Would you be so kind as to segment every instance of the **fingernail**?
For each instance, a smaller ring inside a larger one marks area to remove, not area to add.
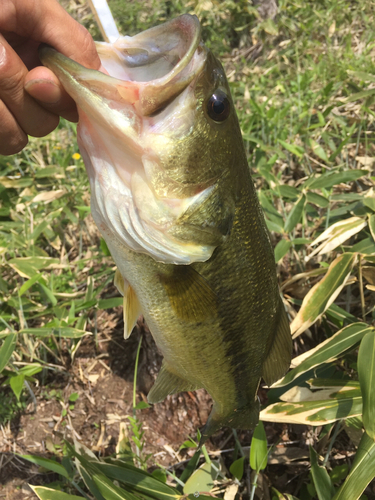
[[[54,104],[58,103],[61,98],[61,91],[60,87],[53,82],[49,80],[39,79],[31,80],[26,83],[24,88],[31,96],[40,101],[46,104]]]
[[[0,67],[2,66],[6,59],[6,51],[5,47],[2,42],[2,38],[0,35]]]

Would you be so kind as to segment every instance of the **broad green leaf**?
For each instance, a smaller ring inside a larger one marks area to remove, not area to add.
[[[30,236],[31,241],[32,240],[36,240],[43,231],[47,228],[50,223],[50,221],[48,220],[43,220],[34,230]]]
[[[325,208],[329,205],[329,200],[321,195],[314,193],[310,191],[306,193],[307,201],[316,205],[320,207]]]
[[[375,198],[373,197],[364,197],[363,200],[363,204],[367,207],[371,209],[373,211],[375,211]]]
[[[355,316],[347,312],[347,311],[335,304],[332,304],[326,311],[325,313],[327,317],[335,323],[339,328],[343,326],[345,320],[349,323],[353,323],[358,322],[358,318]]]
[[[160,481],[165,484],[166,484],[167,480],[167,474],[165,470],[160,468],[153,470],[151,474],[152,476]]]
[[[16,346],[17,338],[17,334],[11,333],[9,333],[3,343],[0,349],[0,375],[3,370],[11,357]]]
[[[356,180],[361,177],[368,174],[368,170],[359,170],[348,170],[341,172],[330,172],[323,174],[319,176],[312,177],[303,185],[311,189],[318,189],[323,188],[328,189],[336,185],[341,183],[345,183]]]
[[[3,217],[8,217],[10,214],[10,207],[3,207],[1,208],[0,209],[0,216]]]
[[[73,207],[84,213],[90,213],[91,211],[91,207],[86,205],[81,205],[83,206],[77,206]]]
[[[194,494],[202,492],[209,492],[213,489],[215,481],[218,475],[219,471],[219,462],[213,462],[209,463],[205,462],[201,467],[194,472],[186,482],[183,491],[185,495]]]
[[[186,467],[183,471],[180,477],[180,480],[185,483],[190,477],[198,465],[201,454],[200,448],[199,450],[198,448],[192,457],[189,461]],[[181,486],[177,486],[178,490],[182,490]]]
[[[15,188],[13,189],[24,188],[30,186],[34,183],[33,179],[29,177],[22,177],[14,179],[12,179],[8,177],[0,177],[0,185],[4,186],[6,188]]]
[[[236,460],[231,464],[230,469],[229,469],[231,474],[239,481],[242,479],[244,471],[244,463],[245,457],[240,457],[240,458]]]
[[[55,259],[47,257],[25,257],[21,258],[16,258],[10,259],[7,263],[22,277],[27,278],[31,278],[41,269],[45,269],[55,265],[59,264],[59,259]]]
[[[340,193],[331,194],[330,199],[332,201],[342,201],[348,203],[348,202],[357,201],[362,201],[363,199],[363,194],[355,193],[338,192]]]
[[[37,273],[30,279],[23,283],[19,290],[19,296],[21,296],[33,285],[37,282],[42,279],[42,275],[38,273]]]
[[[290,494],[286,493],[280,493],[279,491],[272,487],[272,493],[277,496],[277,500],[299,500],[298,498]],[[275,497],[273,497],[273,500],[274,500]]]
[[[326,469],[318,464],[318,457],[316,452],[310,445],[310,451],[311,471],[314,484],[319,500],[331,500],[335,493],[335,490],[330,478]]]
[[[347,70],[348,75],[355,77],[366,82],[368,81],[371,82],[375,82],[375,76],[372,74],[361,71],[353,70]]]
[[[275,216],[276,218],[281,219],[281,224],[283,224],[283,218],[282,216],[273,205],[266,195],[265,195],[263,191],[261,191],[257,194],[259,194],[259,199],[262,207],[265,213],[270,216],[271,215]]]
[[[89,309],[96,306],[98,302],[97,303],[97,299],[93,298],[93,299],[86,301],[86,299],[83,303],[79,301],[76,302],[76,313],[86,309]]]
[[[360,395],[350,397],[351,393],[359,394],[353,389],[352,391],[332,392],[330,399],[293,402],[281,402],[275,403],[267,407],[260,412],[260,419],[263,421],[319,426],[328,424],[344,418],[358,416],[362,414],[362,399]],[[319,396],[314,394],[315,398]]]
[[[333,468],[329,475],[331,479],[332,483],[336,484],[340,483],[347,477],[349,468],[347,464],[345,463],[344,463]]]
[[[19,400],[21,395],[25,378],[26,377],[22,374],[18,374],[18,375],[10,377],[9,384],[17,398],[17,400]]]
[[[348,97],[342,100],[345,102],[350,102],[365,98],[373,96],[375,93],[375,89],[370,89],[362,91],[361,91],[354,94],[348,96]]]
[[[322,234],[311,243],[311,246],[321,243],[309,256],[309,259],[317,254],[320,255],[328,253],[334,249],[341,245],[351,237],[366,227],[367,223],[364,219],[357,217],[353,217],[342,221],[340,221],[327,228]]]
[[[311,244],[311,240],[307,238],[295,238],[292,243],[295,245],[304,245]]]
[[[47,167],[37,170],[34,175],[37,178],[56,177],[54,176],[59,173],[60,175],[64,173],[62,169],[55,166],[50,166],[52,167]]]
[[[363,276],[371,285],[375,285],[375,266],[362,266],[362,272]]]
[[[93,474],[92,478],[100,492],[106,500],[139,500],[136,496],[129,492],[115,485],[103,475]]]
[[[270,220],[266,217],[265,216],[265,221],[268,229],[270,232],[281,233],[279,234],[283,233],[283,224],[281,225]],[[280,220],[283,222],[281,218]]]
[[[57,304],[57,300],[56,298],[50,289],[41,283],[38,283],[38,285],[41,289],[45,295],[47,299],[51,304],[52,306],[56,306]]]
[[[42,486],[34,486],[30,485],[30,487],[34,492],[40,500],[82,500],[84,497],[68,494],[64,492],[50,488]]]
[[[85,331],[70,327],[43,327],[39,328],[25,328],[18,333],[27,334],[31,334],[36,336],[43,337],[48,336],[53,334],[53,335],[66,338],[80,338],[85,335],[90,335],[90,333]]]
[[[327,155],[322,146],[318,143],[312,139],[310,139],[310,146],[312,149],[315,155],[319,157],[322,160],[327,163],[329,163],[329,160]]]
[[[96,500],[106,500],[106,499],[98,488],[95,482],[92,477],[93,472],[91,470],[91,474],[86,470],[82,463],[77,460],[76,461],[76,466],[79,473],[81,477],[87,488]]]
[[[278,191],[280,196],[283,197],[292,199],[296,199],[300,195],[300,191],[294,187],[287,185],[283,184],[285,185],[280,185],[277,187],[277,191]]]
[[[269,17],[268,18],[261,22],[260,27],[268,34],[273,36],[277,36],[279,32],[278,29],[278,27],[273,20]]]
[[[303,148],[300,146],[290,144],[280,139],[278,141],[286,150],[300,158],[302,158],[305,152]]]
[[[177,498],[180,496],[177,490],[153,477],[152,475],[132,465],[125,461],[116,460],[111,463],[107,463],[95,461],[93,464],[97,470],[109,479],[118,481],[124,485],[129,491],[157,499],[158,500],[172,500]]]
[[[26,377],[31,377],[36,374],[43,370],[43,366],[38,363],[33,363],[22,367],[19,369],[19,373],[21,373]]]
[[[140,410],[150,408],[150,405],[144,401],[140,401],[135,407],[134,409],[136,410]]]
[[[124,305],[123,304],[123,297],[112,297],[114,298],[107,299],[103,299],[98,301],[98,308],[101,309],[107,309],[116,307]]]
[[[342,380],[340,384],[332,384],[332,386],[320,387],[318,391],[313,391],[306,387],[294,386],[280,396],[280,399],[285,402],[298,403],[296,402],[316,401],[318,402],[327,399],[343,399],[361,397],[361,393],[359,385],[352,385],[348,382]],[[308,381],[310,387],[315,388],[313,380]]]
[[[375,441],[369,437],[367,433],[364,433],[355,456],[351,470],[345,481],[333,498],[333,500],[355,500],[359,499],[364,490],[367,486],[375,477]]]
[[[354,215],[365,215],[363,214],[355,214],[354,212],[358,207],[358,205],[355,201],[354,203],[348,204],[339,204],[337,208],[331,209],[330,213],[330,217],[333,218],[338,218],[343,221],[345,215],[345,217],[353,212]]]
[[[306,381],[309,385],[311,389],[333,389],[337,391],[352,390],[356,389],[360,394],[360,385],[358,381],[345,379],[332,379],[314,378]]]
[[[105,256],[110,256],[111,254],[106,242],[105,241],[103,238],[100,238],[100,246],[101,250]]]
[[[352,348],[362,340],[365,335],[371,333],[375,334],[375,328],[363,323],[358,322],[344,328],[336,333],[328,339],[322,342],[314,348],[293,359],[291,364],[294,368],[286,374],[282,379],[274,384],[273,387],[279,387],[286,386],[302,374],[322,364],[332,362],[347,350]]]
[[[37,465],[46,469],[54,472],[68,479],[69,477],[68,473],[64,467],[59,463],[53,460],[52,460],[42,457],[31,455],[20,455],[22,458]]]
[[[352,246],[350,250],[353,252],[357,252],[367,257],[367,256],[371,256],[375,255],[375,244],[374,240],[370,237],[366,238]]]
[[[275,261],[278,262],[284,257],[291,247],[292,246],[292,242],[288,240],[284,239],[281,239],[277,244],[274,250],[275,257]]]
[[[30,258],[27,258],[23,259],[19,258],[17,259],[12,259],[8,261],[8,263],[21,277],[26,278],[31,278],[36,274],[38,273],[38,268],[33,265],[29,262]]]
[[[94,453],[89,449],[82,444],[75,440],[75,448],[69,442],[65,441],[65,445],[70,455],[75,457],[75,463],[78,471],[85,484],[96,500],[105,500],[105,499],[97,487],[92,477],[93,474],[101,474],[97,466],[99,462]]]
[[[267,440],[263,424],[260,420],[254,430],[250,448],[250,467],[258,473],[266,467],[268,459]]]
[[[331,264],[325,276],[316,284],[312,288],[305,297],[301,307],[297,315],[291,323],[291,331],[295,338],[302,333],[318,319],[334,301],[341,291],[349,277],[351,271],[357,260],[357,254],[351,253],[344,253],[336,258]]]
[[[372,214],[368,221],[368,223],[373,240],[375,241],[375,213],[373,216]]]
[[[363,401],[363,425],[368,435],[375,441],[375,329],[365,335],[361,342],[359,350],[357,363],[358,369],[358,373],[361,389]]]
[[[272,186],[273,185],[277,185],[279,184],[279,180],[277,178],[273,173],[269,171],[268,167],[265,165],[258,165],[257,168],[258,171],[261,176],[266,179],[268,183]]]
[[[9,290],[9,286],[7,282],[0,276],[0,291],[4,293],[7,293]]]
[[[326,273],[327,269],[322,267],[306,272],[296,274],[282,285],[281,290],[283,290],[288,287],[293,283],[300,280],[306,280],[312,277],[319,276]]]
[[[292,209],[288,215],[285,222],[284,229],[285,232],[288,233],[292,231],[301,219],[303,211],[306,201],[306,197],[305,195],[301,195],[300,197],[294,205]]]

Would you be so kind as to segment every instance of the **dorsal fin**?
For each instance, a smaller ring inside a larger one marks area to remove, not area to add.
[[[123,308],[124,330],[124,338],[127,339],[130,335],[135,325],[140,314],[142,313],[138,299],[133,289],[125,278],[121,274],[117,268],[115,275],[114,280],[115,285],[119,291],[123,296]]]
[[[270,349],[262,367],[262,375],[267,385],[271,385],[282,377],[288,369],[290,365],[292,350],[292,340],[289,323],[282,301],[280,299],[279,314],[279,319],[277,329],[272,341]]]
[[[217,316],[217,296],[207,282],[195,269],[190,266],[184,266],[174,266],[173,273],[159,275],[160,280],[164,287],[168,295],[171,304],[177,316],[185,321],[198,322],[210,317]]]
[[[168,395],[184,391],[189,391],[197,389],[195,385],[188,381],[176,375],[169,370],[164,360],[162,366],[156,380],[147,397],[148,401],[151,403],[156,403],[160,402],[165,399]]]

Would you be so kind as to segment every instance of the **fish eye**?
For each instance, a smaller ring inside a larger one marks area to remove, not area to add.
[[[210,118],[217,122],[222,122],[227,119],[230,113],[230,102],[225,92],[219,89],[217,89],[210,98],[207,103],[207,112]]]

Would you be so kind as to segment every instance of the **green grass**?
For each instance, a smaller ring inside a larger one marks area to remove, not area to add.
[[[348,325],[361,321],[374,326],[375,306],[371,286],[375,286],[375,206],[373,190],[375,186],[374,106],[375,90],[375,28],[374,24],[375,2],[324,0],[313,2],[279,0],[279,13],[275,20],[261,20],[255,8],[245,1],[129,2],[109,0],[122,34],[130,35],[184,12],[197,13],[202,22],[204,40],[225,63],[246,147],[261,202],[276,250],[275,254],[289,312],[310,318],[310,338],[296,339],[298,354],[327,339]],[[20,155],[0,158],[0,338],[4,343],[11,332],[18,332],[16,350],[7,350],[9,363],[0,382],[9,383],[12,378],[34,376],[20,371],[26,365],[45,368],[38,376],[43,385],[46,370],[52,370],[52,364],[63,364],[60,343],[63,339],[72,359],[80,338],[88,331],[95,333],[95,315],[98,310],[121,304],[122,300],[112,295],[113,263],[90,218],[88,181],[75,141],[75,126],[64,121],[48,138],[33,139]],[[344,222],[343,233],[348,230],[353,216],[361,227],[326,253],[306,260],[313,250],[310,243],[326,229],[338,222]],[[331,363],[329,376],[358,380],[356,344],[349,353],[340,352],[340,372]],[[339,269],[336,259],[347,252],[358,252],[356,260],[345,257],[349,263],[342,271],[341,277],[349,278],[332,306],[320,305],[338,289],[338,282],[329,282],[329,276]],[[328,291],[316,288],[311,301],[323,308],[320,317],[302,304],[303,298],[323,277],[327,275]],[[7,390],[0,417],[4,423],[24,407]],[[316,498],[314,482],[322,471],[314,461],[314,472],[301,492],[301,499]],[[89,15],[84,20],[93,33],[98,33]],[[300,281],[290,281],[298,273],[304,273]],[[43,193],[53,191],[54,197],[48,200]],[[321,367],[311,377],[323,376]]]

